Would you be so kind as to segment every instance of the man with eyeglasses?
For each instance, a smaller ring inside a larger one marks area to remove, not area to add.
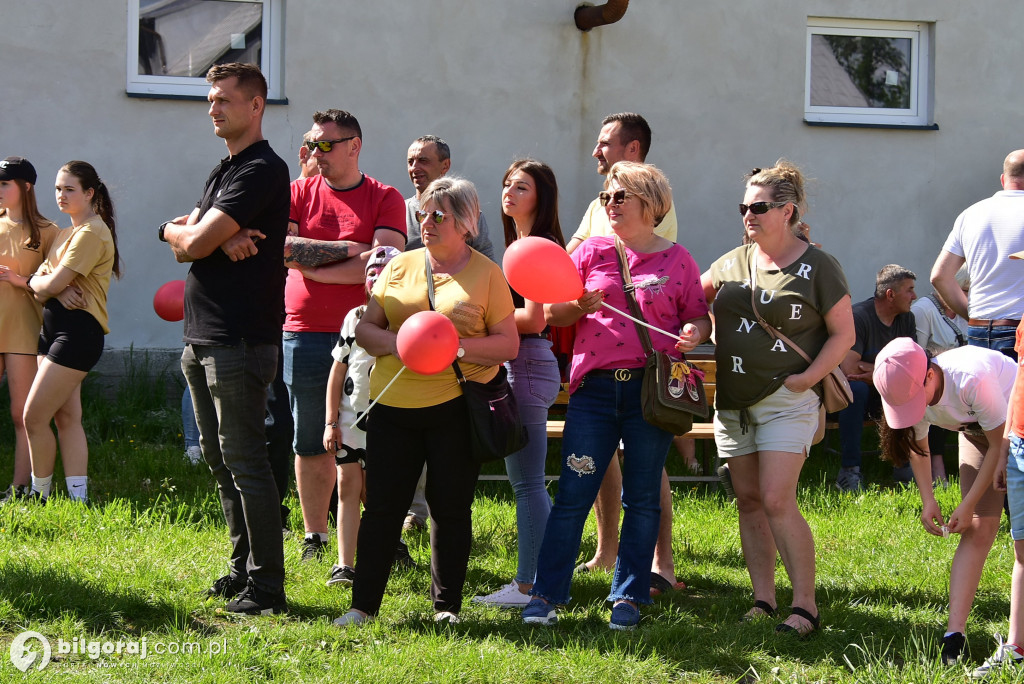
[[[275,374],[281,330],[284,274],[281,266],[289,211],[289,168],[263,138],[262,127],[268,84],[256,65],[233,63],[213,66],[206,75],[211,86],[208,98],[215,134],[224,140],[230,154],[210,174],[202,198],[192,213],[161,225],[157,237],[170,244],[178,262],[191,262],[184,298],[184,348],[181,365],[189,386],[201,436],[202,454],[218,483],[219,494],[232,545],[229,574],[215,581],[207,595],[230,600],[225,611],[238,614],[269,614],[287,611],[280,502],[268,454],[264,428],[266,391]]]
[[[335,457],[324,450],[323,438],[328,380],[341,325],[348,311],[365,303],[364,287],[366,262],[378,245],[404,249],[406,238],[403,201],[399,191],[360,172],[359,157],[363,141],[359,123],[353,115],[337,108],[314,113],[310,139],[305,142],[320,174],[292,182],[290,223],[285,248],[285,265],[289,268],[285,290],[286,317],[283,331],[284,379],[288,389],[295,428],[294,442],[296,485],[304,520],[303,560],[321,559],[328,540],[328,510],[337,479]],[[325,416],[328,423],[336,421],[338,416]]]
[[[1024,314],[1024,268],[1009,259],[1010,255],[1024,250],[1024,148],[1009,153],[1005,159],[1000,180],[1003,190],[970,206],[959,215],[932,269],[931,280],[933,287],[954,312],[968,320],[968,344],[998,350],[1016,360],[1018,355],[1014,350],[1016,330]],[[964,294],[956,280],[956,271],[966,262],[970,281],[969,294]]]
[[[627,112],[605,116],[592,156],[597,160],[597,173],[607,175],[614,164],[620,161],[644,162],[650,149],[652,136],[649,124],[640,114]],[[594,510],[597,521],[597,548],[594,558],[578,566],[577,571],[585,572],[598,568],[610,568],[614,564],[618,549],[618,530],[621,506],[622,476],[618,458],[612,458],[594,505]],[[667,472],[663,472],[661,499],[662,510],[651,578],[653,594],[670,591],[677,586],[671,547],[671,529],[672,521],[671,498]],[[590,204],[566,248],[570,254],[588,237],[612,235],[612,230],[600,198],[595,198]],[[677,220],[673,202],[666,216],[655,228],[655,233],[673,242],[677,241]],[[693,459],[694,448],[693,441],[676,438],[677,451],[685,452]]]
[[[419,210],[421,194],[431,182],[447,174],[451,166],[450,147],[443,139],[434,135],[425,135],[416,139],[409,148],[407,156],[407,170],[415,189],[415,195],[405,200],[408,241],[405,247],[406,251],[423,247],[420,235],[420,225],[414,214]],[[491,260],[495,262],[494,251],[484,216],[481,212],[478,222],[478,234],[469,243],[472,248],[482,253]]]

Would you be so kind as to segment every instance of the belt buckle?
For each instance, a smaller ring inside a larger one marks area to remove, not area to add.
[[[614,379],[619,382],[626,382],[632,379],[632,373],[630,369],[623,369],[621,368],[614,371]]]

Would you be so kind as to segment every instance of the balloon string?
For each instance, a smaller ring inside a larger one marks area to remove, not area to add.
[[[679,335],[672,333],[654,326],[642,320],[640,320],[602,301],[601,305],[619,314],[636,323],[668,336],[679,341],[683,341]]]
[[[385,393],[394,383],[406,368],[404,364],[392,379],[381,391],[376,399],[374,399],[364,412],[349,426],[349,430],[354,429],[357,425],[369,412],[372,407],[377,404]]]

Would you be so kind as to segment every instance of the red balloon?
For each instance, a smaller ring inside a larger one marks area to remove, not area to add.
[[[557,303],[577,300],[585,290],[576,266],[563,248],[553,241],[541,237],[529,236],[515,241],[506,249],[503,260],[504,273],[511,287],[527,299],[540,303]]]
[[[183,320],[184,315],[183,308],[185,280],[174,280],[166,283],[157,290],[154,296],[153,305],[155,311],[159,317],[167,321],[175,322]]]
[[[422,375],[431,375],[439,373],[449,367],[455,359],[459,348],[459,338],[453,323],[441,313],[434,311],[421,311],[409,317],[402,325],[397,334],[397,348],[402,361],[406,367]]]

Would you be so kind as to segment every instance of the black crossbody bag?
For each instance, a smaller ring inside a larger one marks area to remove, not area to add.
[[[469,427],[471,439],[471,452],[474,460],[480,463],[501,459],[524,448],[528,441],[528,434],[522,422],[519,410],[504,365],[499,364],[496,376],[486,383],[475,382],[465,377],[456,358],[452,366],[465,398],[469,415]],[[428,299],[431,310],[435,310],[434,286],[429,256],[425,250],[425,268],[428,287]]]

